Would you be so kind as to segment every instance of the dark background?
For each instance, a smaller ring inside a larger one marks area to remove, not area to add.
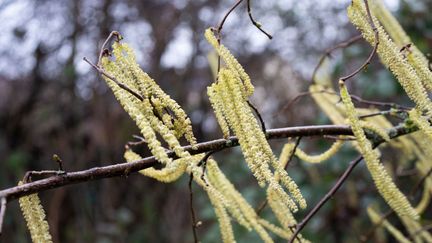
[[[191,118],[198,142],[221,137],[205,92],[212,79],[207,57],[211,49],[203,37],[204,29],[217,24],[233,1],[187,0],[131,0],[127,1],[109,0],[38,0],[2,0],[0,7],[0,190],[17,184],[27,170],[55,169],[56,165],[50,158],[56,153],[63,159],[65,170],[72,171],[123,162],[124,143],[133,140],[132,134],[139,134],[138,129],[116,101],[102,79],[81,59],[85,56],[96,61],[98,49],[111,30],[118,30],[134,48],[141,65],[186,111]],[[350,1],[316,1],[269,0],[252,2],[254,16],[274,38],[271,42],[249,22],[245,4],[241,5],[228,19],[223,31],[223,41],[238,58],[252,78],[257,90],[252,99],[261,112],[268,128],[329,123],[309,98],[302,99],[288,109],[282,109],[290,100],[309,87],[312,72],[324,50],[359,33],[348,23],[345,10]],[[55,242],[192,242],[187,181],[187,175],[175,183],[166,185],[138,175],[132,175],[127,178],[115,178],[80,184],[40,193]],[[325,206],[303,231],[305,238],[322,242],[338,242],[357,241],[371,224],[365,215],[365,207],[374,201],[383,203],[371,183],[370,177],[363,166],[358,168],[336,197]],[[315,167],[295,160],[289,170],[302,189],[310,208],[322,197],[356,154],[349,146],[331,160]],[[431,1],[403,1],[393,0],[387,2],[418,47],[426,53],[432,50],[432,30]],[[351,85],[353,91],[364,98],[410,104],[389,72],[376,59],[365,73],[361,74]],[[215,156],[224,171],[255,207],[265,196],[248,171],[238,149],[231,149],[219,153]],[[334,80],[352,70],[364,60],[371,48],[364,40],[343,51],[337,51],[326,65]],[[202,242],[220,242],[218,225],[205,193],[195,187],[195,208],[203,225],[198,232]],[[29,242],[30,238],[16,201],[8,205],[1,242]],[[301,146],[310,152],[323,150],[328,145],[328,141],[316,139],[303,139]],[[237,242],[259,242],[258,237],[235,225]],[[285,140],[271,142],[277,155]],[[389,169],[396,171],[399,166],[388,162]],[[305,212],[301,212],[295,216],[300,220]],[[148,154],[143,146],[140,150],[144,155]],[[413,182],[404,178],[408,185]]]

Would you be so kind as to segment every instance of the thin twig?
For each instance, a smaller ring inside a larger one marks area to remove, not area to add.
[[[207,165],[207,161],[211,155],[223,149],[217,149],[206,153],[205,155],[198,164],[197,166],[202,166],[202,171],[201,178],[206,184],[207,186],[207,182],[205,178],[206,167]]]
[[[383,107],[392,109],[391,108],[399,110],[400,112],[404,112],[413,109],[409,107],[401,105],[391,102],[384,102],[367,100],[355,95],[351,95],[351,97],[354,101],[367,105]],[[287,110],[296,102],[301,98],[312,95],[312,94],[323,93],[334,95],[340,97],[338,93],[323,89],[324,90],[314,91],[308,91],[299,93],[298,95],[293,98],[286,104],[277,112],[273,114],[273,118],[277,116],[281,113]]]
[[[418,174],[418,169],[416,168],[404,170],[403,169],[402,167],[398,167],[401,168],[397,170],[396,173],[396,177],[402,177],[413,176],[417,174]]]
[[[85,61],[95,69],[99,74],[104,76],[111,80],[115,83],[121,88],[127,91],[137,98],[141,101],[145,100],[144,99],[141,95],[137,93],[130,88],[124,84],[120,82],[114,77],[109,74],[103,69],[89,61],[85,56],[83,59]]]
[[[360,72],[369,65],[374,55],[376,54],[379,43],[379,37],[378,30],[375,25],[372,18],[369,7],[368,0],[364,0],[366,10],[368,18],[369,24],[370,24],[375,35],[374,45],[373,49],[370,53],[368,57],[364,63],[356,70],[350,74],[346,76],[339,78],[344,82],[353,77]]]
[[[191,218],[192,222],[192,226],[194,241],[195,243],[199,243],[198,238],[196,227],[197,229],[197,224],[195,212],[193,205],[193,192],[192,185],[193,177],[193,173],[191,173],[190,175],[189,184],[188,182],[189,190],[190,206]]]
[[[112,38],[114,37],[118,38],[117,39],[118,42],[121,38],[121,36],[118,31],[112,31],[104,42],[102,46],[98,57],[98,61],[97,65],[100,66],[101,64],[102,59],[106,52],[106,47],[109,43]]]
[[[355,95],[351,95],[352,99],[360,103],[372,105],[377,106],[385,107],[394,108],[402,110],[409,110],[412,108],[405,106],[390,102],[383,102],[366,100],[360,97]]]
[[[260,113],[256,107],[257,106],[254,106],[248,99],[247,101],[247,105],[248,103],[249,107],[253,109],[261,124],[261,127],[264,134],[265,134],[266,130],[265,122],[264,121]]]
[[[321,66],[324,62],[327,57],[330,57],[332,52],[338,49],[348,47],[359,40],[362,39],[362,35],[360,33],[359,35],[352,37],[349,39],[340,43],[339,43],[332,47],[325,50],[325,52],[321,57],[317,65],[314,69],[312,75],[311,81],[314,82],[316,74]]]
[[[141,145],[147,143],[147,142],[143,137],[136,135],[131,136],[135,138],[140,141],[133,142],[131,141],[127,142],[126,146],[136,146]]]
[[[221,32],[224,24],[229,15],[231,14],[233,10],[237,8],[243,0],[238,0],[227,12],[222,19],[218,26],[216,30],[218,34],[219,36]],[[220,36],[217,37],[220,38]]]
[[[2,229],[5,215],[7,204],[7,199],[4,197],[1,198],[0,213],[0,236],[2,233]]]
[[[322,206],[324,206],[327,201],[331,198],[344,183],[349,176],[353,170],[359,163],[363,158],[364,157],[360,156],[358,158],[351,162],[349,166],[342,175],[337,181],[336,183],[330,190],[314,207],[298,225],[297,223],[296,229],[293,234],[289,242],[293,243],[297,236],[300,232],[314,215],[320,210]]]
[[[216,31],[216,37],[219,44],[221,43],[221,33],[224,24],[229,15],[233,12],[234,9],[238,7],[243,0],[238,0],[227,12],[222,19],[219,24],[217,28],[212,30]],[[219,74],[219,73],[221,65],[221,58],[219,54],[218,56],[218,60],[217,73]],[[219,75],[218,76],[217,74],[216,81],[217,81]]]
[[[255,21],[252,15],[251,8],[250,0],[247,0],[247,9],[249,17],[253,25],[270,39],[274,38],[273,37],[263,29],[262,30],[261,24]]]
[[[255,211],[257,215],[260,215],[263,210],[264,210],[268,203],[267,199],[264,199],[259,205],[256,209]]]
[[[299,145],[302,138],[302,136],[299,136],[296,141],[293,149],[292,152],[291,152],[287,162],[284,167],[285,171],[288,168],[289,164],[292,160],[294,156]]]
[[[389,110],[387,110],[375,112],[363,115],[358,116],[360,119],[383,115],[383,116],[387,115],[404,120],[405,119],[408,117],[407,112],[404,110],[399,110],[392,108]]]

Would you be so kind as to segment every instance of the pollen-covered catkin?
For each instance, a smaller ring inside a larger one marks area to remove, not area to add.
[[[242,80],[243,84],[243,90],[242,94],[246,97],[252,95],[254,91],[254,87],[252,84],[249,76],[241,65],[237,60],[231,53],[224,45],[220,44],[214,35],[212,30],[210,28],[205,31],[205,37],[210,44],[212,45],[219,55],[224,61],[228,67],[236,76]]]
[[[299,148],[296,149],[295,154],[298,158],[304,161],[312,163],[319,163],[323,161],[327,160],[337,153],[342,146],[344,142],[343,140],[336,140],[338,141],[334,142],[328,150],[320,154],[316,155],[309,155]]]
[[[413,100],[419,110],[424,110],[428,112],[428,114],[432,114],[432,104],[422,83],[419,77],[411,65],[407,61],[394,42],[390,39],[388,35],[376,18],[374,16],[373,19],[374,23],[377,28],[379,35],[379,44],[377,48],[377,52],[382,62],[395,76],[411,100]],[[372,28],[368,21],[368,19],[363,1],[359,0],[353,0],[351,5],[348,8],[348,16],[351,22],[361,31],[364,38],[373,46],[375,42],[375,36]]]
[[[420,130],[425,134],[427,135],[429,139],[432,139],[432,127],[427,118],[423,117],[421,113],[417,110],[415,109],[413,109],[409,111],[409,117],[419,129]]]
[[[49,226],[46,220],[45,212],[42,206],[39,198],[36,193],[30,195],[19,198],[20,207],[27,224],[27,228],[29,229],[32,240],[35,243],[48,243],[52,242],[52,238],[49,232]],[[24,184],[20,181],[18,185]]]
[[[173,182],[180,178],[184,174],[189,163],[198,162],[196,161],[200,159],[199,156],[188,156],[190,157],[180,158],[175,160],[167,164],[161,169],[156,169],[152,167],[144,169],[138,172],[143,175],[157,180],[161,182],[168,183]],[[127,149],[124,154],[124,157],[128,163],[129,162],[137,161],[143,158],[137,154],[130,149]]]
[[[223,114],[224,110],[224,105],[222,97],[220,96],[220,92],[213,90],[218,87],[216,86],[211,86],[207,88],[207,93],[209,97],[210,102],[215,114],[218,123],[222,131],[224,138],[228,138],[230,134],[229,133],[229,127],[226,119]]]
[[[248,98],[252,94],[254,89],[249,77],[240,64],[225,46],[221,45],[216,38],[211,29],[207,29],[205,33],[205,37],[222,58],[227,67],[220,70],[218,74],[218,80],[208,88],[208,93],[213,103],[221,102],[221,105],[215,107],[217,119],[225,133],[230,128],[239,139],[240,146],[245,157],[246,162],[257,180],[260,186],[267,184],[275,190],[289,207],[294,211],[299,210],[293,199],[298,202],[301,208],[306,208],[306,203],[300,192],[296,184],[280,166],[271,149],[261,128],[253,114],[248,102]],[[290,192],[291,197],[286,193],[279,183],[275,180],[274,173],[278,173],[281,183]],[[225,120],[228,125],[228,129],[224,123]]]
[[[223,115],[226,119],[230,127],[239,139],[240,146],[245,156],[246,161],[249,167],[258,181],[260,185],[267,184],[275,189],[292,209],[293,211],[297,211],[297,207],[293,200],[297,201],[302,209],[306,207],[306,203],[294,181],[290,178],[285,170],[281,170],[280,166],[271,149],[262,131],[249,106],[245,97],[242,93],[242,89],[243,85],[239,78],[228,69],[222,68],[219,74],[219,79],[217,83],[212,84],[212,89],[220,95],[223,102]],[[280,184],[276,181],[270,167],[272,166],[276,173],[279,173],[280,181],[291,194],[292,199],[284,191]]]
[[[197,166],[197,163],[189,163],[187,168],[187,172],[193,176],[193,180],[206,191],[214,210],[219,223],[220,233],[221,231],[222,242],[227,243],[236,242],[235,239],[229,214],[231,208],[231,214],[237,215],[237,216],[241,215],[235,207],[233,207],[233,202],[226,199],[225,194],[223,194],[210,182],[206,171],[206,174],[202,174],[203,172],[201,167]],[[201,160],[204,156],[204,154],[200,154],[195,156]],[[242,218],[241,222],[244,220]]]
[[[139,66],[136,61],[133,51],[126,43],[114,42],[113,47],[113,57],[111,58],[106,56],[102,58],[102,67],[108,75],[114,77],[115,81],[104,74],[104,77],[108,84],[123,107],[137,124],[151,151],[158,161],[162,163],[167,164],[173,161],[167,155],[165,150],[158,139],[156,134],[159,134],[172,150],[180,157],[188,157],[189,153],[183,150],[178,140],[183,135],[192,146],[196,146],[196,140],[193,135],[190,119],[177,103],[166,94]],[[116,83],[120,83],[142,97],[139,98],[120,86]]]
[[[391,142],[389,141],[391,140],[386,130],[382,128],[371,122],[361,120],[360,123],[363,129],[367,129],[375,133],[387,142]]]
[[[264,242],[272,242],[272,239],[258,221],[259,218],[255,211],[252,207],[235,188],[218,167],[216,162],[213,160],[209,160],[207,165],[208,167],[208,176],[209,180],[214,187],[219,191],[224,194],[229,201],[233,203],[232,207],[238,208],[246,221],[246,225],[240,223],[247,228],[255,230]]]
[[[410,217],[417,220],[419,217],[417,213],[406,198],[395,185],[383,166],[380,162],[377,152],[373,150],[371,142],[366,137],[360,122],[357,116],[357,113],[351,99],[346,86],[344,82],[340,79],[339,83],[340,93],[343,103],[346,108],[348,119],[352,129],[353,133],[357,140],[359,149],[366,163],[368,169],[372,177],[379,192],[392,209],[400,216]]]
[[[426,89],[430,91],[432,90],[432,74],[429,68],[429,63],[427,59],[423,54],[414,44],[410,38],[396,19],[391,13],[385,6],[381,0],[370,1],[371,7],[371,11],[379,21],[391,38],[397,44],[399,49],[404,48],[408,63],[410,63],[417,73]]]

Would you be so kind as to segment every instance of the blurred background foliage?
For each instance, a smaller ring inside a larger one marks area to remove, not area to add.
[[[0,6],[0,189],[15,186],[27,170],[54,169],[57,165],[50,159],[55,152],[63,159],[66,170],[72,171],[123,162],[124,145],[139,131],[116,101],[101,78],[81,59],[85,56],[95,61],[98,49],[111,30],[118,30],[134,48],[141,65],[190,115],[198,141],[204,141],[221,137],[206,95],[206,86],[213,82],[207,56],[211,49],[202,36],[208,26],[215,26],[234,1],[187,0],[37,0],[2,0]],[[269,128],[330,123],[309,98],[305,97],[287,108],[286,104],[300,93],[307,90],[312,72],[324,50],[359,33],[348,22],[345,10],[349,0],[296,1],[292,0],[251,1],[255,17],[275,39],[269,40],[250,24],[244,4],[229,17],[223,31],[223,43],[233,51],[252,78],[257,88],[252,100],[259,108]],[[138,175],[131,175],[126,178],[115,178],[75,185],[41,193],[55,242],[192,242],[187,176],[176,183],[166,185]],[[370,177],[363,166],[356,170],[347,183],[302,232],[307,238],[319,242],[357,242],[371,224],[365,213],[365,207],[372,202],[383,203],[372,184]],[[356,153],[347,146],[337,156],[320,165],[309,165],[294,159],[289,168],[289,172],[301,187],[310,207],[314,205],[334,183]],[[432,2],[388,0],[387,4],[413,39],[416,45],[426,53],[431,52],[432,42]],[[389,72],[375,59],[371,66],[351,83],[354,93],[366,99],[407,103],[407,99]],[[231,149],[215,154],[223,170],[255,207],[264,197],[264,191],[259,188],[246,167],[239,149]],[[364,60],[370,48],[363,40],[347,49],[335,52],[325,66],[331,73],[333,82],[340,75],[350,72]],[[198,231],[201,242],[219,242],[220,237],[214,214],[204,193],[195,186],[195,208],[203,225]],[[12,202],[8,208],[1,242],[29,242],[29,236],[16,202]],[[317,152],[327,148],[330,140],[310,138],[302,140],[301,146],[310,152]],[[235,225],[238,242],[258,242],[258,237]],[[396,181],[405,191],[416,179],[396,177]],[[399,165],[392,163],[392,153],[386,153],[387,167],[395,173],[401,169]],[[271,141],[276,155],[286,140]],[[389,236],[381,235],[381,241],[392,241]],[[295,216],[300,220],[306,212],[300,212]],[[140,151],[143,155],[149,155],[144,146]],[[270,212],[264,211],[265,216],[271,218]]]

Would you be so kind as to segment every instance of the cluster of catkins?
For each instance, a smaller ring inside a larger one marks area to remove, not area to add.
[[[377,53],[383,63],[395,76],[410,98],[417,106],[408,112],[409,119],[405,122],[407,127],[414,125],[420,130],[413,134],[392,140],[389,145],[403,152],[400,159],[402,163],[417,158],[416,166],[421,175],[425,176],[431,168],[430,160],[432,153],[430,146],[432,139],[432,128],[429,121],[432,114],[432,104],[427,92],[432,90],[432,75],[426,58],[411,41],[397,21],[379,0],[370,1],[371,16],[378,31],[379,41]],[[377,116],[360,119],[359,116],[374,113],[376,109],[355,108],[347,88],[343,80],[339,81],[339,95],[332,89],[331,84],[328,80],[315,80],[315,84],[310,86],[310,91],[317,104],[327,115],[333,123],[338,124],[348,123],[352,128],[356,140],[351,143],[363,156],[369,171],[379,192],[391,208],[395,211],[415,242],[432,242],[432,236],[427,232],[423,231],[418,219],[429,203],[432,191],[430,187],[432,182],[430,178],[425,178],[425,187],[422,198],[417,207],[413,207],[406,197],[397,187],[379,159],[380,155],[378,149],[374,149],[372,143],[365,137],[365,130],[375,133],[387,142],[390,138],[386,129],[392,128],[392,124],[383,116]],[[363,0],[353,0],[348,9],[348,15],[351,22],[361,31],[363,36],[371,45],[375,45],[375,37],[374,30],[370,23],[365,4]],[[412,242],[388,222],[384,220],[382,224],[393,236],[401,242]],[[373,222],[379,222],[381,217],[371,206],[367,211]],[[336,141],[329,151],[338,145]],[[299,153],[299,158],[308,159]]]
[[[238,138],[247,162],[261,185],[269,184],[267,195],[269,203],[282,227],[277,226],[259,217],[253,208],[242,196],[225,176],[211,157],[202,164],[205,154],[192,155],[188,152],[183,150],[178,140],[182,135],[194,146],[195,141],[189,119],[177,103],[171,99],[160,88],[137,64],[133,52],[127,44],[118,41],[114,42],[112,54],[103,56],[101,63],[103,69],[106,74],[105,79],[117,98],[124,108],[135,121],[155,158],[166,166],[161,169],[149,168],[139,171],[144,175],[166,183],[175,181],[185,173],[191,174],[195,182],[206,191],[217,216],[221,231],[223,242],[235,242],[231,219],[235,219],[239,224],[250,230],[255,230],[264,242],[273,242],[268,230],[284,239],[290,239],[292,232],[289,228],[297,224],[291,212],[297,210],[297,206],[293,199],[297,201],[302,208],[307,206],[297,186],[274,156],[258,123],[248,105],[247,99],[253,92],[253,87],[248,76],[242,67],[224,46],[218,44],[209,29],[205,35],[224,60],[227,67],[222,69],[219,73],[219,81],[208,88],[208,94],[225,137],[229,137],[230,127]],[[143,158],[128,147],[123,157],[129,162],[137,161]],[[156,137],[157,133],[168,145],[169,149],[174,151],[179,158],[174,160],[168,157],[167,151]],[[286,187],[291,194],[292,198],[285,192],[280,183]],[[300,234],[296,240],[305,241]],[[205,163],[206,169],[201,168]]]
[[[238,138],[243,153],[245,157],[246,162],[261,186],[268,184],[269,190],[273,191],[273,195],[283,201],[289,206],[292,211],[298,211],[297,202],[301,208],[306,208],[306,202],[296,184],[289,176],[283,166],[279,163],[266,139],[266,137],[253,113],[252,109],[247,101],[253,92],[253,87],[248,76],[242,67],[229,51],[229,50],[218,42],[211,29],[207,29],[204,36],[215,49],[227,66],[222,68],[219,72],[217,81],[208,88],[208,95],[219,123],[226,137],[229,135],[230,128]],[[290,192],[291,197],[285,192],[281,184]],[[279,176],[279,182],[275,177],[276,172]]]

